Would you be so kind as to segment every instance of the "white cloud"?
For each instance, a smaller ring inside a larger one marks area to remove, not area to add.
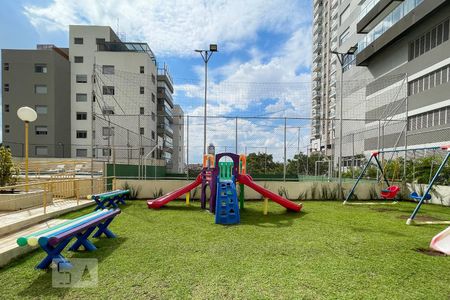
[[[201,1],[197,0],[172,1],[158,0],[153,1],[141,0],[128,1],[110,0],[96,1],[90,0],[53,0],[49,5],[32,4],[24,7],[25,14],[37,30],[68,30],[68,24],[78,24],[115,25],[119,19],[120,31],[126,33],[127,40],[143,40],[148,42],[157,55],[174,55],[181,56],[194,55],[192,49],[205,47],[210,43],[218,42],[221,51],[231,51],[239,49],[240,45],[255,39],[259,31],[264,30],[281,33],[290,32],[302,24],[309,21],[306,13],[310,11],[310,2],[290,0],[250,0],[246,1],[236,0]]]

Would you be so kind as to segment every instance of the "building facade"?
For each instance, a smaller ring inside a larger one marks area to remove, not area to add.
[[[136,43],[122,42],[110,27],[104,26],[77,26],[70,26],[71,72],[72,89],[71,94],[71,113],[72,129],[71,136],[73,145],[72,156],[77,157],[89,157],[93,154],[96,158],[109,161],[113,159],[117,162],[129,162],[141,159],[147,155],[155,158],[157,140],[156,133],[157,129],[156,122],[157,105],[156,96],[157,91],[156,84],[157,69],[155,57],[149,46],[145,43]]]
[[[338,0],[315,0],[313,3],[313,42],[312,89],[312,116],[310,148],[311,152],[321,151],[329,155],[333,152],[332,146],[334,142],[335,132],[336,104],[336,86],[337,58],[330,52],[337,49],[338,5]]]
[[[344,86],[342,93],[343,99],[343,158],[377,149],[400,149],[406,145],[411,149],[426,146],[442,145],[450,142],[450,114],[449,99],[450,57],[449,29],[450,2],[441,0],[407,0],[403,1],[375,0],[357,1],[342,0],[337,7],[338,23],[337,34],[338,38],[337,52],[346,53],[352,46],[357,46],[357,52],[347,57],[343,64],[342,73],[339,65],[337,72],[337,81],[343,80]],[[339,105],[340,95],[338,90],[336,115],[340,116]],[[340,125],[336,122],[336,137],[339,137]],[[345,119],[358,119],[363,121],[346,121]],[[340,147],[335,147],[335,156],[340,155],[336,150]],[[313,134],[311,148],[314,148]],[[335,139],[336,144],[340,141]]]
[[[164,67],[158,69],[157,82],[157,102],[158,100],[157,109],[157,133],[162,145],[160,154],[163,159],[165,159],[168,170],[176,169],[177,165],[174,159],[174,154],[175,148],[174,142],[175,136],[174,127],[174,104],[172,95],[174,91],[172,78],[166,65]]]
[[[29,125],[29,157],[71,157],[71,142],[69,134],[71,124],[68,117],[70,113],[70,67],[68,49],[62,49],[52,45],[38,45],[36,50],[2,50],[2,95],[3,107],[2,111],[3,129],[3,144],[11,149],[13,157],[24,157],[24,142],[25,138],[24,125],[17,115],[17,110],[23,106],[28,106],[36,110],[38,116],[36,121]]]
[[[184,137],[184,112],[180,105],[174,105],[173,112],[174,119],[173,124],[174,133],[173,142],[173,155],[172,159],[173,161],[173,165],[172,172],[177,173],[183,173],[185,170],[185,160]]]

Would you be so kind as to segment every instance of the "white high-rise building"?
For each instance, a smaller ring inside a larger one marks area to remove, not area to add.
[[[336,97],[337,59],[331,52],[337,49],[338,43],[337,29],[338,27],[338,0],[314,0],[313,11],[313,41],[312,90],[312,113],[311,136],[310,147],[312,152],[321,151],[328,155],[332,153],[332,146],[334,142],[336,122]]]
[[[71,82],[71,127],[72,157],[90,157],[93,153],[95,157],[109,159],[112,155],[116,159],[125,159],[129,162],[150,153],[157,142],[157,103],[156,99],[157,89],[156,79],[157,73],[156,59],[147,43],[131,43],[121,41],[114,31],[109,26],[95,26],[71,25],[69,30],[70,42]],[[111,153],[111,149],[115,149],[115,153]]]

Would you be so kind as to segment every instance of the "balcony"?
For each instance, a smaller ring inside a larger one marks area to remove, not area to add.
[[[333,9],[337,7],[338,1],[339,0],[332,0],[331,3],[331,8]]]
[[[321,53],[316,53],[318,54],[314,54],[313,57],[313,63],[318,62],[316,63],[320,63],[322,57]]]
[[[173,137],[173,131],[172,127],[168,124],[164,123],[159,123],[157,127],[157,131],[159,136],[164,136],[164,134],[166,134],[171,137]]]
[[[97,44],[97,49],[98,51],[121,52],[138,52],[147,53],[153,62],[156,64],[156,60],[155,56],[150,48],[147,43],[133,42],[103,42]]]
[[[320,43],[314,43],[313,49],[313,53],[318,53],[320,52],[322,48],[322,44]]]
[[[162,87],[158,87],[157,90],[157,98],[159,99],[163,99],[167,101],[172,108],[173,106],[173,100],[172,95],[166,88]]]
[[[313,76],[313,80],[316,81],[321,81],[321,73],[319,72],[314,72],[312,78]]]
[[[312,98],[315,99],[320,99],[321,93],[317,91],[313,90],[312,93]]]
[[[321,70],[321,63],[316,63],[318,62],[314,63],[313,62],[312,69],[314,72],[317,72]]]
[[[158,115],[161,116],[167,117],[169,120],[173,122],[173,114],[171,110],[164,106],[162,107],[158,107]]]
[[[368,33],[390,13],[399,5],[405,0],[370,0],[365,2],[361,8],[360,14],[358,18],[357,29],[357,33]]]
[[[358,53],[356,56],[356,65],[360,66],[367,65],[369,58],[403,36],[407,30],[416,24],[447,1],[443,0],[429,0],[425,2],[424,0],[406,0],[402,2],[372,28],[367,34],[358,44]]]
[[[172,93],[174,92],[173,85],[173,81],[171,76],[166,65],[164,65],[164,68],[158,68],[157,71],[157,80],[160,81],[164,81],[167,85],[169,89],[171,92]]]

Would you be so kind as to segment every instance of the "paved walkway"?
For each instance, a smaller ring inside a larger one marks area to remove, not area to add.
[[[52,205],[47,206],[47,210],[45,214],[43,207],[39,207],[11,212],[0,212],[0,267],[1,267],[7,264],[13,259],[28,252],[32,251],[36,248],[28,246],[19,247],[16,242],[17,238],[24,235],[62,223],[65,219],[54,219],[59,216],[68,212],[75,211],[94,204],[95,202],[91,200],[63,200],[54,200]]]
[[[0,267],[7,265],[11,260],[26,253],[31,252],[38,247],[31,247],[29,246],[19,247],[16,241],[19,237],[30,234],[39,230],[45,229],[57,225],[67,220],[61,219],[53,219],[30,227],[21,231],[4,236],[0,238]]]
[[[46,213],[45,215],[43,207],[38,207],[11,212],[0,212],[0,237],[12,233],[16,232],[22,229],[56,217],[69,212],[77,210],[94,204],[95,202],[91,200],[67,200],[54,200],[52,205],[48,205]]]

